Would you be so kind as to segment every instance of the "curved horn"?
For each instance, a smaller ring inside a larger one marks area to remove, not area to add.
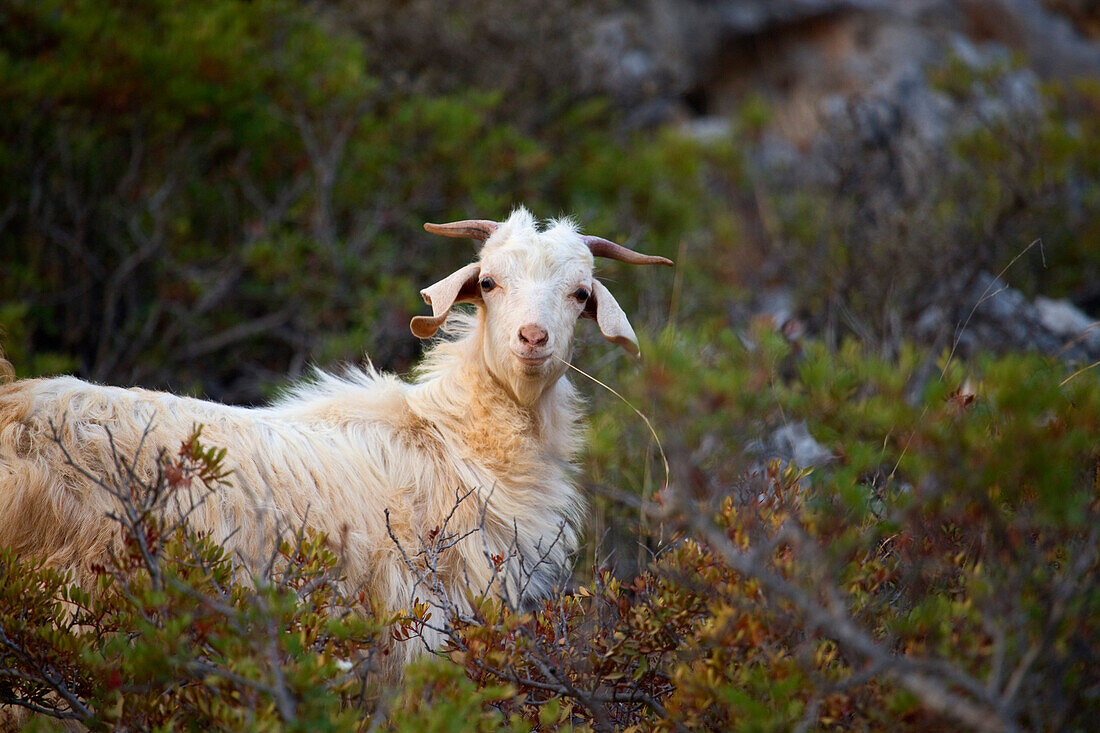
[[[499,227],[499,223],[491,220],[464,220],[444,224],[424,223],[424,229],[431,233],[443,236],[457,238],[468,238],[484,242]]]
[[[597,236],[589,235],[583,235],[583,240],[594,256],[613,259],[631,264],[644,265],[662,265],[673,266],[673,262],[665,257],[641,254],[623,246]]]

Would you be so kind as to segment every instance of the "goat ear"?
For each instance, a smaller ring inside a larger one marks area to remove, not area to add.
[[[597,280],[593,280],[593,288],[592,293],[585,306],[582,316],[596,320],[601,331],[606,339],[619,345],[631,355],[636,357],[640,355],[640,351],[635,333],[622,309],[607,288]]]
[[[454,303],[475,302],[481,300],[478,288],[480,273],[480,265],[476,262],[464,267],[442,280],[422,290],[421,294],[427,304],[432,306],[433,316],[417,316],[412,319],[410,325],[411,331],[419,338],[426,339],[434,336],[447,317]]]

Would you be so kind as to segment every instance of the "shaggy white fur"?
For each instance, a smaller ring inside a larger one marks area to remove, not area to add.
[[[351,589],[362,589],[393,609],[406,607],[416,598],[440,605],[401,553],[425,546],[445,522],[450,536],[467,536],[438,557],[437,577],[451,607],[464,608],[467,588],[539,596],[561,581],[568,556],[575,548],[584,503],[572,480],[572,459],[579,446],[580,399],[563,372],[572,352],[574,324],[582,314],[595,318],[608,338],[636,352],[633,330],[612,297],[593,277],[593,255],[571,221],[556,221],[543,231],[522,207],[487,236],[478,261],[424,291],[434,316],[414,319],[413,332],[428,337],[447,319],[452,338],[439,341],[429,351],[410,383],[368,368],[337,376],[320,373],[268,408],[241,408],[151,391],[100,386],[69,377],[23,380],[0,386],[0,543],[73,572],[82,584],[93,578],[92,568],[120,541],[120,527],[106,515],[117,510],[116,499],[67,462],[50,425],[77,466],[92,475],[111,475],[115,469],[113,455],[138,456],[137,469],[147,479],[154,475],[157,449],[175,450],[199,423],[204,444],[228,448],[229,483],[206,498],[190,518],[191,525],[248,559],[266,555],[277,527],[303,526],[338,539]],[[475,302],[475,314],[450,313],[454,302]],[[487,558],[493,554],[512,559],[502,575]]]

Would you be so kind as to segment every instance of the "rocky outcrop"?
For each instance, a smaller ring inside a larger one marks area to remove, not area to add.
[[[1035,351],[1059,358],[1070,363],[1090,363],[1100,359],[1100,322],[1093,319],[1066,300],[1055,300],[1040,296],[1031,301],[1023,294],[992,274],[983,272],[972,283],[960,309],[934,305],[925,310],[917,322],[915,336],[929,341],[940,333],[954,333],[952,348],[958,353],[964,355],[982,351]]]
[[[959,46],[996,46],[1002,54],[1018,53],[1039,77],[1100,76],[1100,45],[1086,34],[1100,25],[1100,16],[1070,0],[1044,2],[1034,0],[655,0],[649,3],[603,15],[593,27],[582,65],[586,87],[608,93],[629,109],[636,124],[728,114],[749,94],[764,94],[776,110],[774,127],[794,144],[804,144],[818,132],[818,112],[831,96],[879,94],[901,87],[928,66],[956,52]]]

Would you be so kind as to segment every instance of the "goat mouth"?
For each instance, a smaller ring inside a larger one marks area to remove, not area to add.
[[[526,355],[513,351],[513,355],[523,364],[527,366],[540,366],[548,361],[550,357],[549,353],[538,355]]]

